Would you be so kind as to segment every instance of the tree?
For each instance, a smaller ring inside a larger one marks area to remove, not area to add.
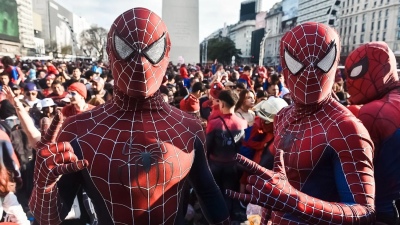
[[[106,45],[108,31],[105,29],[95,25],[90,28],[86,30],[83,31],[80,36],[82,50],[86,55],[91,54],[94,49],[97,52],[99,60],[102,60],[104,56],[103,56]]]
[[[72,46],[70,45],[65,46],[61,47],[61,52],[62,58],[66,58],[64,57],[69,54],[70,56],[72,53]]]
[[[57,42],[55,41],[51,41],[51,42],[45,45],[45,52],[48,53],[53,52],[51,53],[55,53],[59,50],[57,49],[58,47]]]
[[[208,59],[213,60],[217,59],[219,63],[227,64],[231,64],[232,58],[232,56],[235,56],[236,60],[240,59],[241,50],[240,49],[236,49],[235,43],[230,39],[226,37],[217,37],[219,38],[215,38],[208,40],[207,55]]]

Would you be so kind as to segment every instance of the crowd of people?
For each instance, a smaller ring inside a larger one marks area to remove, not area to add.
[[[260,224],[294,222],[349,224],[372,224],[376,221],[386,224],[399,224],[398,214],[393,202],[397,199],[400,180],[394,168],[399,157],[397,136],[399,125],[393,113],[398,112],[392,102],[399,101],[399,85],[394,56],[385,43],[370,43],[353,52],[346,61],[347,76],[337,69],[339,47],[337,34],[326,27],[321,38],[289,52],[289,41],[302,38],[290,32],[283,37],[282,44],[287,46],[281,49],[283,72],[279,68],[250,65],[226,66],[215,62],[210,65],[169,63],[158,90],[150,91],[151,86],[146,79],[144,91],[134,90],[125,82],[113,73],[119,69],[101,61],[95,63],[47,61],[19,61],[3,56],[0,67],[0,136],[2,143],[0,166],[0,197],[5,216],[4,221],[26,224],[40,216],[31,211],[42,204],[39,200],[50,202],[54,206],[54,186],[44,186],[44,193],[33,181],[45,183],[49,171],[36,171],[34,176],[35,162],[47,163],[43,152],[36,154],[45,145],[51,153],[54,146],[50,146],[49,133],[54,134],[58,121],[66,118],[60,140],[66,140],[72,135],[87,131],[75,127],[92,125],[99,121],[104,123],[106,128],[86,132],[94,139],[101,136],[98,132],[110,132],[110,136],[119,136],[123,129],[115,129],[102,117],[116,119],[120,109],[133,113],[133,124],[144,123],[136,118],[135,112],[146,109],[161,114],[157,109],[170,110],[163,119],[155,118],[156,113],[148,112],[150,116],[141,115],[141,119],[151,121],[156,127],[154,132],[160,140],[158,133],[176,141],[169,133],[180,132],[182,140],[206,150],[206,160],[219,191],[212,193],[216,200],[204,203],[201,198],[207,195],[198,189],[201,185],[191,177],[189,186],[176,191],[185,199],[181,203],[187,224],[207,224],[211,220],[240,224],[256,215]],[[73,206],[61,224],[95,224],[99,218],[108,221],[105,215],[96,215],[84,190],[80,188],[67,203]],[[158,163],[151,154],[171,150],[162,142],[163,147],[139,154],[137,164],[143,165],[143,174],[151,174],[152,166]],[[319,41],[324,51],[318,51],[318,69],[314,69],[315,64],[305,65],[302,51]],[[142,131],[130,131],[131,136],[123,148],[122,154],[134,154],[136,137],[144,137]],[[221,213],[205,210],[204,205],[217,205],[222,192],[228,216],[221,207]],[[322,26],[312,23],[293,28],[314,34],[313,27]],[[198,121],[205,134],[205,144],[200,139],[194,121]],[[54,212],[49,205],[39,223],[51,217]],[[140,188],[141,179],[134,181],[130,177],[120,182],[129,187],[135,181]],[[178,141],[182,151],[190,156],[189,144]],[[98,140],[114,147],[121,143],[116,140]],[[82,170],[88,166],[88,162],[81,161],[74,171]],[[162,161],[165,175],[173,160]],[[69,185],[60,181],[57,188],[65,192]],[[195,174],[201,171],[202,164],[194,164]],[[113,62],[118,64],[120,59],[111,53]],[[163,182],[164,186],[174,179],[172,170],[170,180]],[[118,168],[119,175],[124,173],[124,165]],[[376,127],[376,122],[385,123],[385,127]],[[146,182],[159,182],[158,176]],[[374,184],[378,179],[374,203]],[[58,179],[55,175],[51,181],[54,185]],[[70,160],[62,157],[60,163]],[[118,102],[114,108],[110,101]],[[78,125],[71,128],[68,122]],[[82,117],[69,118],[84,113]],[[141,144],[147,149],[151,144]],[[173,120],[186,122],[169,123]],[[109,179],[108,187],[114,185]],[[173,204],[166,201],[160,205]],[[59,214],[54,223],[58,225]],[[94,148],[92,143],[85,148]],[[141,124],[143,130],[150,129]],[[190,123],[192,127],[182,127]],[[172,193],[171,198],[179,194]]]

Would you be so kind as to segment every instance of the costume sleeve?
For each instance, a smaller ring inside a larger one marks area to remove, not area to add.
[[[293,210],[295,215],[311,224],[373,224],[375,219],[374,199],[375,191],[375,183],[373,173],[373,169],[372,156],[373,146],[366,129],[358,122],[346,120],[330,128],[327,132],[327,136],[329,143],[328,148],[332,148],[334,153],[333,160],[335,178],[340,199],[340,202],[328,202],[317,199],[295,190],[290,190],[287,197],[292,196],[296,201],[296,206]]]
[[[189,174],[189,181],[191,185],[194,189],[197,196],[203,212],[209,224],[230,224],[228,211],[222,194],[220,190],[214,180],[211,172],[209,168],[205,153],[204,144],[199,138],[195,142],[195,156],[193,164],[191,170]]]
[[[73,201],[80,186],[80,172],[63,175],[57,182],[47,184],[47,187],[40,187],[36,184],[33,188],[29,205],[31,210],[35,217],[41,225],[57,225],[61,223],[67,215],[71,208]],[[64,123],[61,131],[57,139],[57,142],[70,142],[72,147],[74,148],[74,152],[78,157],[80,159],[78,155],[81,150],[76,148],[77,144],[73,144],[76,137],[76,124],[69,119],[67,119]],[[37,168],[39,165],[35,165]],[[37,169],[35,168],[35,174]]]

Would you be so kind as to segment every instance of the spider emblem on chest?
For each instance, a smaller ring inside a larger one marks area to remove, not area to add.
[[[122,153],[121,155],[125,162],[118,167],[118,174],[121,184],[133,191],[132,189],[137,189],[146,197],[151,197],[158,186],[163,186],[168,185],[172,178],[174,169],[173,167],[174,163],[173,155],[169,157],[168,153],[169,149],[168,144],[164,143],[157,139],[153,138],[147,138],[140,140],[132,136],[130,139],[126,141],[122,149]]]

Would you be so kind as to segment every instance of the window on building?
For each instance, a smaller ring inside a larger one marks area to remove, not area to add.
[[[361,44],[364,43],[364,35],[362,33],[360,36],[360,42]]]
[[[400,40],[400,30],[398,30],[397,33],[397,40]]]
[[[382,41],[386,41],[386,32],[383,32]]]
[[[363,23],[362,26],[361,32],[365,32],[365,23]]]
[[[384,29],[388,28],[387,27],[387,18],[384,22]]]
[[[370,33],[370,42],[374,41],[373,40],[373,33]]]
[[[356,44],[356,36],[353,36],[353,44]]]
[[[357,22],[358,18],[358,16],[355,17],[355,22]]]
[[[372,15],[372,19],[375,19],[375,12],[373,12]]]
[[[344,27],[344,35],[346,35],[347,31],[347,27]]]
[[[378,21],[377,28],[379,31],[380,29],[380,22],[382,21]]]
[[[386,9],[385,14],[386,17],[388,17],[389,13],[389,9]]]
[[[377,33],[376,36],[376,41],[379,41],[379,33]]]
[[[364,8],[365,10],[368,6],[367,2],[364,6]]]
[[[360,11],[359,10],[359,6],[357,6],[357,8],[356,12]]]
[[[357,25],[355,25],[354,27],[354,31],[356,34],[357,30]]]
[[[379,11],[379,17],[377,18],[381,18],[382,11]]]
[[[381,6],[383,4],[383,0],[381,0],[380,2]]]
[[[400,28],[400,17],[398,17],[397,25],[398,24],[397,26]]]
[[[374,5],[375,8],[377,4],[377,3],[375,0]]]
[[[366,16],[366,14],[363,14],[363,19],[362,17],[363,21],[364,22],[365,22]]]
[[[352,18],[350,18],[349,21],[350,25],[352,22]]]

